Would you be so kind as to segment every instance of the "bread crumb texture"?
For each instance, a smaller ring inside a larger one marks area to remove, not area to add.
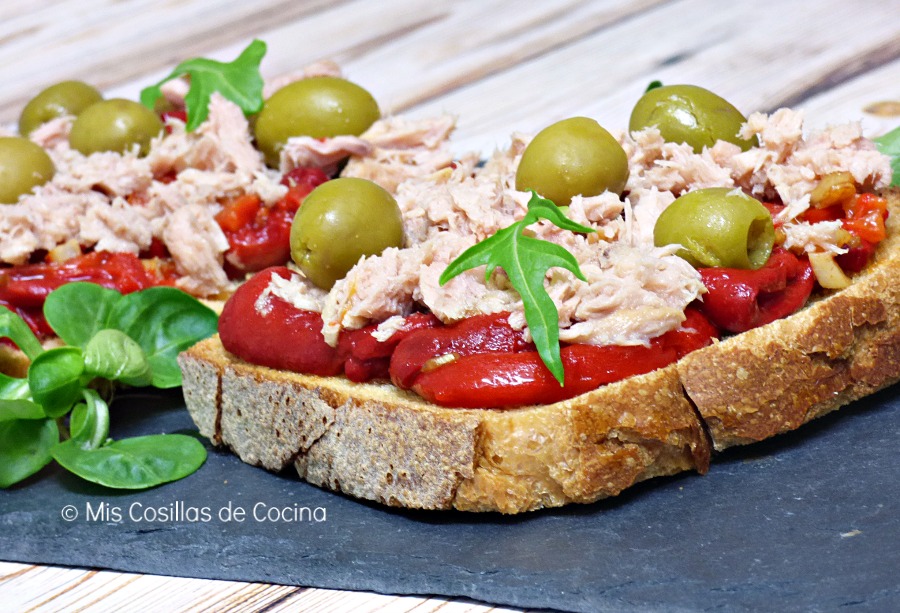
[[[230,447],[243,461],[279,472],[292,464],[302,478],[316,485],[391,506],[514,513],[613,496],[638,481],[691,469],[704,473],[708,469],[711,450],[754,442],[789,430],[900,380],[900,201],[897,191],[890,192],[889,238],[880,245],[875,263],[846,289],[820,298],[793,316],[722,341],[695,352],[669,367],[625,380],[556,404],[504,410],[439,408],[388,384],[356,384],[342,378],[325,378],[284,372],[249,364],[225,352],[216,336],[180,355],[186,404],[201,433],[216,444]]]

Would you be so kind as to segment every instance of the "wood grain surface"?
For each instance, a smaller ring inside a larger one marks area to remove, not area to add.
[[[36,0],[0,3],[0,63],[4,86],[0,91],[0,122],[14,123],[23,104],[47,84],[71,78],[92,82],[111,96],[135,97],[141,88],[161,78],[179,61],[196,55],[230,61],[253,37],[265,40],[270,48],[262,67],[267,78],[287,74],[322,58],[338,61],[347,76],[372,91],[385,112],[426,116],[449,112],[459,116],[456,150],[487,153],[506,144],[512,131],[532,132],[567,115],[589,115],[613,131],[624,129],[633,104],[651,80],[702,85],[724,96],[746,113],[789,105],[805,109],[809,127],[860,119],[868,136],[877,136],[900,123],[900,3],[896,0],[733,0],[620,0],[517,2],[497,0],[420,1],[232,0]],[[0,562],[0,611],[115,610],[256,611],[403,611],[459,613],[505,610],[462,600],[404,597],[282,586],[125,574],[100,570],[55,568]]]

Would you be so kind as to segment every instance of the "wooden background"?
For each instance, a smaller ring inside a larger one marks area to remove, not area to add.
[[[512,1],[489,0],[433,1],[405,0],[219,0],[32,0],[0,3],[0,122],[15,122],[22,104],[46,85],[65,79],[83,79],[114,95],[136,97],[140,88],[163,77],[178,61],[199,55],[229,61],[254,37],[269,43],[262,72],[272,78],[324,58],[339,62],[348,77],[370,90],[386,112],[426,116],[449,112],[460,117],[455,150],[487,153],[506,144],[512,130],[533,132],[560,118],[588,114],[612,131],[625,129],[631,108],[650,81],[697,84],[716,91],[747,113],[790,105],[806,110],[808,128],[860,119],[868,136],[876,136],[900,124],[900,0],[679,0]],[[356,593],[307,588],[134,575],[84,569],[64,569],[0,562],[0,611],[161,609],[168,610],[439,611],[450,613],[501,610],[470,602]]]

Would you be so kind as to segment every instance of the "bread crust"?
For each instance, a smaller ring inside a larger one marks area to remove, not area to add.
[[[357,384],[340,377],[325,378],[275,370],[250,364],[226,352],[216,336],[180,355],[186,405],[204,437],[232,449],[243,461],[280,472],[291,464],[308,483],[392,506],[515,513],[576,502],[587,503],[612,495],[641,480],[691,469],[704,473],[708,468],[711,450],[758,441],[789,430],[900,380],[900,290],[896,282],[900,268],[900,193],[889,191],[889,238],[880,245],[874,263],[846,289],[821,298],[794,315],[698,350],[666,368],[615,383],[560,403],[503,410],[442,408],[384,382]]]
[[[788,431],[900,380],[900,201],[900,191],[892,190],[886,194],[889,204],[888,237],[879,247],[873,264],[857,276],[848,288],[822,298],[792,316],[729,338],[687,355],[676,366],[687,394],[704,420],[716,450],[757,441]]]

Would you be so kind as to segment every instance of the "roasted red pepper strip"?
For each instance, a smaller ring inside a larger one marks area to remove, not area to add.
[[[342,332],[337,348],[327,345],[322,334],[323,320],[318,312],[300,310],[274,295],[263,299],[261,312],[257,308],[260,296],[268,286],[274,274],[289,279],[292,273],[286,267],[272,267],[260,272],[239,288],[226,304],[219,320],[219,333],[222,344],[230,352],[252,363],[296,372],[326,376],[339,375],[342,371],[350,380],[358,382],[387,377],[390,357],[397,344],[414,331],[439,325],[439,320],[431,314],[414,314],[407,317],[400,329],[383,342],[377,341],[373,335],[376,325],[357,330]]]
[[[787,316],[801,308],[806,302],[815,284],[815,277],[809,262],[783,249],[775,249],[765,266],[757,270],[750,270],[723,268],[704,268],[698,269],[707,291],[700,307],[704,314],[720,329],[736,333],[742,332]]]
[[[452,362],[420,374],[411,388],[428,401],[445,406],[471,408],[497,408],[552,403],[584,393],[605,384],[667,365],[676,359],[674,350],[655,347],[598,347],[587,345],[572,345],[561,348],[561,357],[565,371],[565,387],[559,384],[543,363],[536,351],[513,353],[485,353],[463,356]]]
[[[509,313],[499,313],[466,318],[455,324],[446,327],[420,331],[408,335],[396,348],[391,359],[390,370],[391,380],[399,387],[410,388],[428,360],[453,353],[456,357],[485,353],[513,353],[534,347],[524,341],[520,330],[513,329],[508,323]]]
[[[323,324],[320,313],[297,309],[282,299],[273,296],[266,300],[264,314],[257,310],[257,301],[270,282],[272,275],[278,275],[286,279],[291,277],[291,271],[284,267],[273,267],[260,272],[239,288],[226,303],[219,320],[219,332],[221,341],[226,350],[254,364],[304,373],[326,376],[333,376],[342,373],[343,362],[337,350],[326,344],[321,332]]]
[[[399,343],[410,334],[418,330],[433,328],[441,324],[433,314],[415,313],[406,317],[401,327],[384,341],[378,341],[374,335],[378,325],[371,325],[358,330],[347,330],[342,332],[339,341],[339,352],[345,357],[344,372],[348,379],[355,382],[362,382],[377,378],[388,378],[391,356]]]
[[[886,238],[886,232],[885,221],[888,217],[887,200],[873,194],[861,194],[843,203],[843,208],[847,218],[842,221],[843,228],[860,238],[871,243],[877,244]]]
[[[412,389],[429,401],[445,406],[472,408],[498,408],[551,403],[576,396],[613,382],[632,376],[649,372],[670,364],[691,351],[707,345],[718,336],[717,329],[698,311],[688,308],[682,327],[653,340],[649,346],[615,346],[569,345],[560,349],[565,371],[565,384],[562,388],[543,363],[536,351],[473,353],[421,373],[413,379]]]

